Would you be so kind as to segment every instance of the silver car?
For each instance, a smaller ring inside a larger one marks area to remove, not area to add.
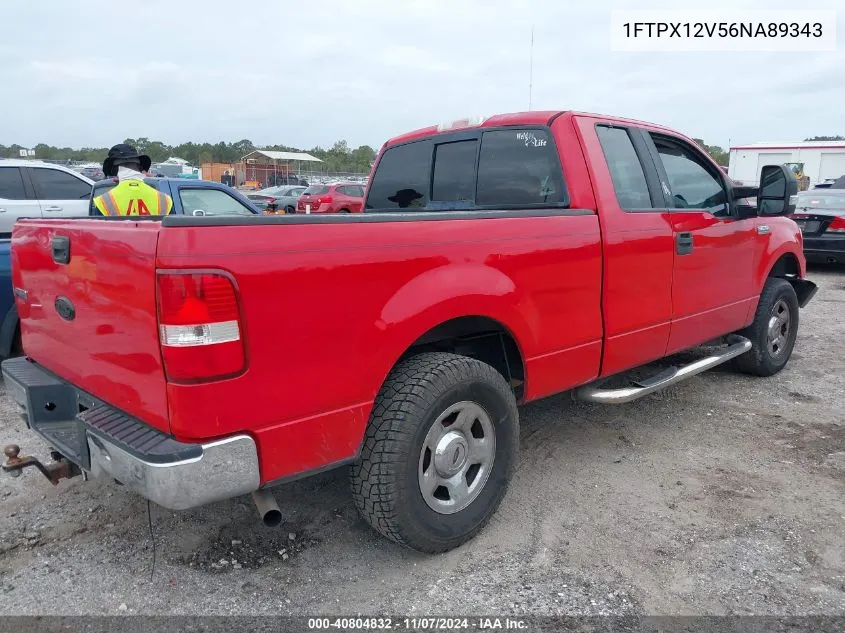
[[[305,186],[287,185],[272,187],[253,192],[247,194],[248,198],[262,211],[279,211],[287,213],[294,213],[297,199],[302,195],[306,188]]]

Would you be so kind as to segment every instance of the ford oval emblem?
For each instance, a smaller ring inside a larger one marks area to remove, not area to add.
[[[75,317],[75,305],[67,298],[62,296],[57,298],[55,302],[55,309],[61,318],[67,321],[72,321]]]

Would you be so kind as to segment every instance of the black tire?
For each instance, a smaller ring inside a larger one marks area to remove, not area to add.
[[[738,333],[752,341],[752,349],[735,360],[738,370],[748,374],[765,377],[774,375],[785,367],[792,353],[796,340],[799,322],[799,306],[795,291],[787,280],[780,278],[769,278],[763,288],[753,322],[749,327]],[[789,316],[785,331],[782,323],[776,323],[783,339],[781,344],[775,346],[770,339],[770,320],[779,314],[783,314],[784,307]]]
[[[339,212],[339,213],[343,214],[347,214],[351,212],[350,211],[349,209],[341,209]]]
[[[285,209],[285,212],[288,214],[294,214],[295,212],[295,208],[292,206],[288,205]]]
[[[517,460],[519,437],[519,420],[514,396],[503,377],[492,367],[475,359],[448,353],[425,353],[403,360],[394,368],[377,396],[367,429],[360,457],[351,470],[351,485],[355,503],[363,517],[377,532],[402,545],[426,553],[446,552],[473,538],[484,526],[498,507],[505,493]],[[431,509],[423,496],[418,477],[423,461],[423,444],[429,431],[440,416],[452,406],[464,402],[478,404],[487,415],[494,431],[495,445],[489,474],[477,494],[465,508],[450,514],[444,514]]]

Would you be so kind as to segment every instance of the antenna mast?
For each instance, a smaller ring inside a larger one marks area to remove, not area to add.
[[[531,111],[532,109],[533,81],[533,59],[534,37],[534,26],[532,23],[531,29],[530,52],[529,80],[529,101],[528,110]]]

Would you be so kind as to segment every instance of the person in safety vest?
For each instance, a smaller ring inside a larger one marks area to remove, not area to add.
[[[111,148],[103,164],[103,171],[106,177],[116,178],[118,184],[110,190],[94,198],[93,203],[103,216],[134,216],[167,215],[172,211],[173,202],[170,197],[144,182],[152,163],[149,156],[139,154],[135,148],[127,144],[118,144]]]

